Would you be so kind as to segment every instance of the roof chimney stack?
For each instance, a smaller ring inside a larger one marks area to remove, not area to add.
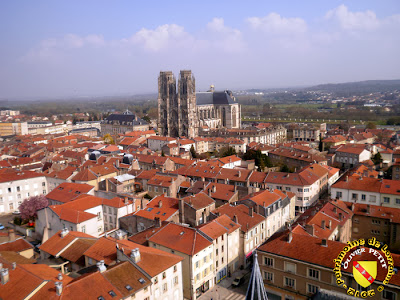
[[[15,270],[17,265],[17,263],[16,262],[12,262],[12,270]]]
[[[214,184],[212,188],[212,192],[215,193],[216,191],[216,185]]]
[[[66,228],[62,229],[60,234],[61,238],[64,238],[69,232],[70,231]]]
[[[329,246],[327,244],[327,240],[326,239],[322,239],[321,244],[321,246],[325,247]]]
[[[106,267],[104,263],[104,260],[102,260],[98,262],[97,261],[96,265],[98,269],[99,272],[102,273],[105,271],[106,271]]]
[[[139,248],[136,248],[132,250],[131,253],[130,257],[132,258],[135,263],[138,263],[140,260],[140,253]]]
[[[15,233],[14,229],[9,229],[8,231],[8,235],[9,241],[14,241],[16,239],[15,234]]]
[[[161,199],[158,203],[158,207],[161,208],[162,206],[162,201]]]
[[[287,241],[289,243],[291,243],[293,236],[291,231],[290,230],[288,234]]]
[[[55,282],[56,290],[56,292],[57,296],[61,296],[63,288],[62,283],[63,282]]]
[[[7,268],[3,268],[0,270],[1,282],[2,285],[6,284],[9,280],[9,272]]]
[[[328,224],[329,227],[327,228],[331,229],[332,227],[332,222],[333,221],[329,220],[329,226]]]
[[[57,277],[58,280],[62,281],[63,278],[62,273],[59,273]]]

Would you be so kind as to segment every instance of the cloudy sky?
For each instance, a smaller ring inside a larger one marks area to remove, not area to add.
[[[157,92],[157,75],[162,70],[171,70],[178,74],[180,69],[191,69],[196,77],[196,90],[204,90],[212,83],[219,89],[265,88],[309,85],[322,83],[355,81],[371,79],[400,79],[400,0],[371,1],[367,0],[353,1],[349,0],[335,1],[308,0],[254,1],[215,0],[189,1],[104,1],[100,0],[36,1],[23,0],[19,1],[0,1],[0,99],[70,96],[121,95]]]

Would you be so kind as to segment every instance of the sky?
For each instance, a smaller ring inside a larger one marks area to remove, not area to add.
[[[160,71],[172,70],[178,77],[179,70],[191,69],[196,79],[196,90],[205,90],[213,83],[217,90],[228,89],[270,88],[303,86],[374,79],[400,79],[400,0],[379,1],[361,0],[324,1],[318,0],[243,1],[227,0],[177,1],[69,0],[59,1],[21,0],[17,1],[0,1],[0,99],[31,99],[35,98],[131,95],[157,92],[157,78]]]

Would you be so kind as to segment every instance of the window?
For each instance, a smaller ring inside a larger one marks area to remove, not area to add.
[[[390,202],[390,198],[388,197],[383,197],[383,202],[385,203],[389,203]]]
[[[286,260],[284,264],[285,266],[285,271],[291,273],[295,274],[296,272],[296,264],[291,262],[286,262]]]
[[[174,270],[175,273],[177,270],[177,266],[175,265],[173,270]]]
[[[157,275],[154,279],[154,284],[157,284],[158,283],[158,279]]]
[[[366,195],[364,194],[361,195],[361,200],[364,201],[366,201]]]
[[[352,200],[357,200],[358,198],[358,194],[352,193]]]
[[[17,197],[19,199],[21,199],[21,194],[18,194]]]
[[[10,194],[11,192],[11,188],[9,186],[8,191]]]
[[[371,203],[372,202],[375,203],[376,201],[376,196],[374,195],[370,195],[369,199]]]
[[[203,273],[203,277],[207,276],[208,272],[208,271],[207,267],[206,269],[204,269]]]
[[[86,228],[84,224],[82,227],[81,225],[81,232],[85,233],[86,232]]]
[[[177,285],[178,283],[178,276],[175,276],[173,281],[174,285]]]
[[[396,293],[392,292],[393,291],[389,291],[385,289],[384,289],[382,293],[382,299],[392,300],[396,300]]]
[[[218,256],[218,249],[216,249],[216,256]]]
[[[102,227],[100,227],[102,226],[98,227],[98,232],[102,232]]]
[[[303,189],[302,188],[298,188],[298,192],[303,192]]]
[[[273,258],[268,257],[264,257],[264,265],[271,267],[275,266],[274,265],[274,261]]]
[[[45,187],[46,183],[45,185],[45,182],[42,182],[42,186]]]
[[[195,267],[198,268],[199,268],[199,261],[196,261],[195,263]]]
[[[200,274],[197,274],[196,277],[196,281],[200,280]]]
[[[395,201],[396,203],[396,204],[400,205],[400,199],[398,198],[397,197]]]
[[[166,277],[166,272],[163,272],[162,277],[164,280]]]
[[[20,192],[20,188],[21,187],[17,186],[17,192]]]
[[[319,289],[319,287],[311,284],[307,284],[307,292],[313,294],[317,293]]]
[[[316,279],[319,279],[319,271],[314,269],[309,268],[308,271],[308,277]]]
[[[336,198],[341,199],[342,197],[342,192],[337,191],[336,194]]]
[[[309,188],[305,188],[304,191],[305,192],[309,192]]]
[[[373,218],[372,223],[372,224],[379,225],[380,225],[380,220],[374,220]]]
[[[154,187],[154,190],[157,194],[158,190],[158,187]]]
[[[101,214],[99,211],[97,214],[97,219],[100,220],[101,220]]]
[[[291,191],[291,188],[289,187],[284,188],[287,190],[285,191]]]
[[[14,206],[13,203],[9,203],[9,209],[10,211],[14,210]]]
[[[284,277],[285,286],[287,287],[294,288],[295,288],[295,279],[290,278],[286,277]]]
[[[218,261],[216,261],[216,268],[218,268]]]
[[[264,271],[264,279],[269,281],[273,281],[273,273]]]

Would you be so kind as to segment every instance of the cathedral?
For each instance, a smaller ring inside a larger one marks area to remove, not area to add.
[[[215,91],[212,85],[210,91],[196,93],[195,88],[195,79],[190,70],[181,70],[177,88],[175,76],[171,71],[161,72],[158,81],[158,127],[160,135],[174,137],[183,136],[193,138],[198,136],[199,130],[206,129],[226,128],[231,129],[239,129],[241,126],[241,107],[237,102],[231,91]]]

